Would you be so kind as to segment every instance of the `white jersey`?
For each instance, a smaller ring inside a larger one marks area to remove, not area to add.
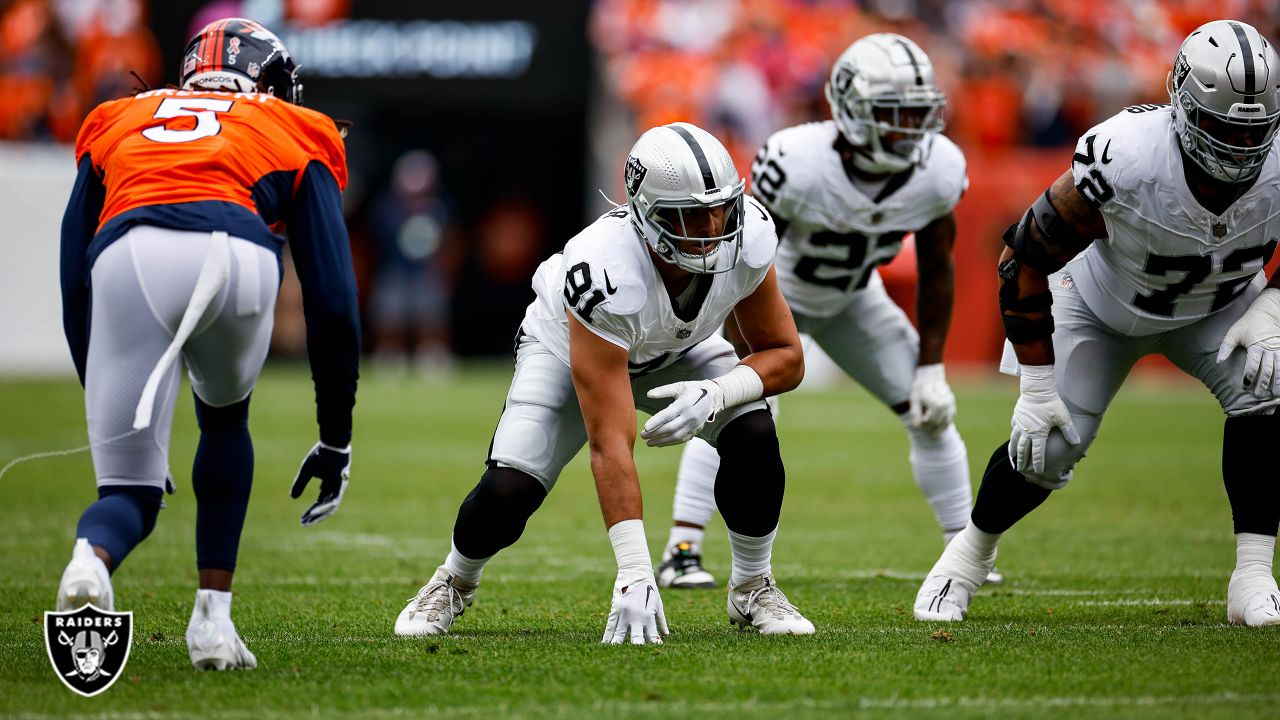
[[[936,135],[926,164],[893,176],[874,198],[867,196],[852,183],[834,146],[838,131],[833,120],[796,126],[774,133],[753,162],[753,194],[767,205],[781,224],[785,223],[776,263],[781,290],[795,313],[816,318],[832,317],[848,306],[854,293],[866,287],[878,265],[889,262],[898,254],[904,236],[951,212],[968,186],[964,155],[946,136]]]
[[[1078,143],[1071,167],[1078,192],[1101,211],[1108,232],[1065,268],[1091,311],[1111,328],[1124,334],[1145,335],[1174,329],[1221,310],[1241,295],[1250,282],[1264,282],[1260,271],[1274,253],[1280,233],[1280,160],[1274,145],[1255,184],[1218,217],[1201,206],[1187,187],[1179,144],[1168,105],[1142,105],[1130,107],[1085,133]]]
[[[757,289],[771,268],[777,244],[773,221],[761,205],[748,197],[744,205],[745,215],[741,254],[736,266],[725,272],[694,277],[703,290],[695,293],[684,319],[678,316],[646,246],[633,227],[629,213],[624,206],[602,216],[569,241],[562,252],[552,256],[539,266],[532,282],[537,298],[527,309],[522,331],[540,342],[565,363],[569,363],[568,311],[598,336],[627,350],[631,374],[638,377],[668,365],[716,332],[736,305]],[[717,268],[731,263],[731,254],[723,247],[717,257]]]

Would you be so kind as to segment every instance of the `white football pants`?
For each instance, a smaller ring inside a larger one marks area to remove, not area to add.
[[[224,279],[181,348],[195,394],[208,405],[220,407],[239,402],[250,394],[263,365],[271,336],[275,300],[280,282],[280,260],[265,247],[221,233],[190,232],[138,225],[103,250],[91,270],[92,313],[85,383],[86,417],[98,485],[147,485],[165,488],[168,471],[167,454],[174,406],[180,384],[178,363],[173,362],[161,376],[148,428],[134,430],[135,413],[145,385],[175,337],[203,269],[212,275],[210,243],[226,243]]]

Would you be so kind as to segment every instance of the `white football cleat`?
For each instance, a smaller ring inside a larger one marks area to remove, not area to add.
[[[253,669],[257,666],[256,657],[246,646],[240,637],[230,616],[230,593],[201,589],[197,593],[192,615],[185,636],[192,664],[196,669],[205,670]]]
[[[464,583],[451,576],[445,567],[440,566],[430,581],[420,589],[398,616],[395,625],[395,634],[401,636],[418,636],[444,634],[449,630],[455,618],[462,615],[473,602],[477,585]]]
[[[1274,578],[1269,572],[1242,572],[1236,571],[1231,577],[1228,588],[1228,618],[1231,623],[1253,627],[1280,624],[1280,591]]]
[[[688,542],[681,542],[668,548],[656,577],[659,588],[686,589],[707,589],[716,587],[715,578],[701,566],[700,547]]]
[[[812,635],[815,631],[813,624],[805,618],[777,587],[775,579],[770,572],[750,578],[729,588],[727,607],[730,622],[742,629],[753,625],[762,635]]]
[[[926,578],[918,592],[914,609],[915,620],[926,621],[960,621],[965,619],[974,591],[967,583],[960,579],[941,574],[932,574]]]
[[[78,538],[74,547],[72,558],[64,571],[60,584],[57,597],[57,611],[76,610],[90,603],[101,610],[114,611],[113,592],[109,572],[104,563],[95,553],[87,538]]]

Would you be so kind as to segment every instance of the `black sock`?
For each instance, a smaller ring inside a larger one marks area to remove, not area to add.
[[[111,569],[114,574],[130,551],[150,534],[155,525],[162,498],[162,491],[157,487],[129,485],[113,485],[99,487],[99,499],[88,507],[82,514],[77,527],[77,537],[86,538],[92,546],[104,549],[112,560]]]
[[[1223,480],[1231,508],[1235,533],[1250,533],[1275,536],[1280,525],[1280,480],[1266,448],[1280,436],[1280,415],[1227,417],[1224,428],[1222,463]]]
[[[1008,457],[1007,441],[994,452],[984,473],[971,516],[972,522],[978,529],[991,534],[1002,534],[1041,504],[1051,494],[1050,490],[1030,482],[1020,473],[1014,469]]]
[[[202,569],[217,569],[234,571],[251,488],[254,466],[254,451],[247,425],[249,399],[221,408],[206,405],[197,397],[195,401],[197,419],[201,433],[193,465],[192,482],[197,505],[196,528],[197,568]]]

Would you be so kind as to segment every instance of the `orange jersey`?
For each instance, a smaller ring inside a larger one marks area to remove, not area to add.
[[[98,227],[122,213],[142,207],[204,201],[228,201],[260,215],[253,199],[254,186],[268,175],[281,172],[292,173],[295,191],[308,164],[316,160],[329,170],[342,190],[347,184],[345,145],[331,117],[261,93],[240,93],[162,89],[104,103],[92,111],[81,128],[75,148],[77,165],[88,154],[105,187],[106,196]]]

